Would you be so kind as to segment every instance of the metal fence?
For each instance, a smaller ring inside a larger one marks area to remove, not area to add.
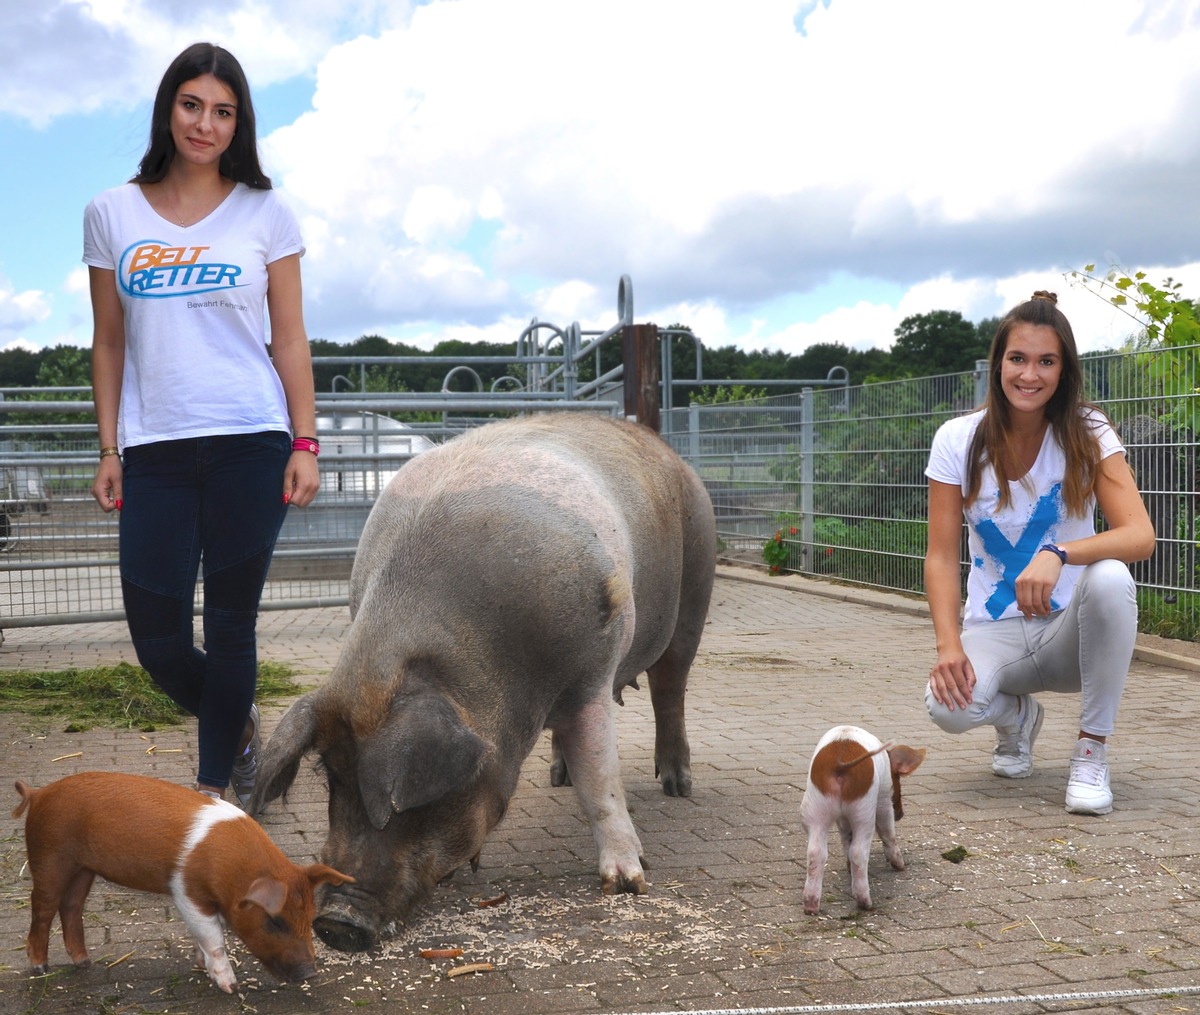
[[[841,582],[909,593],[922,593],[928,486],[923,473],[934,433],[942,422],[981,403],[985,387],[986,363],[973,372],[806,392],[752,401],[674,410],[665,428],[672,445],[695,466],[710,491],[717,514],[722,556],[728,561],[764,563],[763,545],[774,540],[786,551],[784,569]],[[1084,356],[1087,396],[1105,409],[1121,433],[1158,535],[1154,557],[1131,568],[1138,583],[1142,630],[1195,641],[1200,631],[1198,544],[1197,418],[1200,409],[1196,370],[1200,347]]]
[[[670,410],[663,419],[665,437],[698,471],[712,494],[724,559],[762,565],[764,544],[778,536],[787,569],[840,582],[920,594],[926,535],[927,484],[923,474],[933,433],[943,421],[979,403],[983,375],[979,372],[825,389],[753,401]],[[0,628],[122,617],[116,562],[116,518],[100,513],[89,493],[95,466],[95,425],[10,425],[0,426]],[[1084,358],[1090,392],[1118,425],[1158,532],[1158,547],[1152,560],[1135,566],[1144,631],[1196,640],[1200,626],[1198,520],[1196,348]],[[319,396],[322,490],[313,506],[289,512],[264,594],[263,609],[343,604],[357,539],[378,490],[409,458],[469,424],[431,396],[339,395]],[[549,409],[616,412],[616,402],[536,402],[517,393],[507,397],[507,411]],[[444,412],[442,425],[403,425],[382,414],[413,406]],[[505,396],[482,403],[500,412]]]

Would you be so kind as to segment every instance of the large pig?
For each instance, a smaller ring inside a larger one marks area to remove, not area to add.
[[[351,628],[330,680],[292,705],[263,749],[251,810],[255,814],[290,787],[305,753],[315,751],[328,782],[330,830],[323,859],[357,880],[322,892],[314,929],[325,942],[344,951],[370,948],[388,923],[406,919],[437,882],[478,857],[485,838],[505,813],[522,767],[544,728],[551,728],[555,747],[554,784],[573,783],[597,842],[603,891],[645,893],[640,842],[627,812],[616,750],[613,697],[647,671],[656,724],[655,767],[667,795],[691,793],[690,755],[684,720],[685,685],[706,618],[715,564],[715,526],[711,503],[697,476],[656,435],[642,426],[601,417],[556,414],[488,424],[410,461],[382,492],[365,525],[350,581]]]

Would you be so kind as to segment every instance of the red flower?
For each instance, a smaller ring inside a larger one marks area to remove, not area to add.
[[[789,530],[789,534],[791,535],[795,535],[798,533],[798,529],[795,527],[790,527]]]

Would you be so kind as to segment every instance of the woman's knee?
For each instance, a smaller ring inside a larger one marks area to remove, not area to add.
[[[1128,566],[1119,560],[1111,559],[1103,559],[1086,566],[1079,580],[1076,591],[1076,595],[1085,595],[1091,599],[1098,599],[1117,608],[1123,605],[1132,605],[1136,603],[1136,585]]]
[[[953,734],[964,733],[981,725],[981,720],[973,703],[965,708],[951,708],[935,699],[931,689],[927,686],[925,694],[925,702],[928,713],[933,722],[945,732]]]

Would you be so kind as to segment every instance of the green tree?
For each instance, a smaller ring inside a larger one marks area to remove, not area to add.
[[[1137,363],[1162,394],[1170,407],[1166,414],[1176,425],[1200,433],[1200,361],[1196,346],[1200,345],[1200,304],[1182,295],[1182,284],[1168,277],[1161,288],[1147,281],[1145,271],[1130,272],[1115,266],[1102,277],[1098,275],[1094,264],[1088,264],[1082,270],[1069,272],[1070,279],[1129,315],[1144,330],[1144,337],[1133,340],[1134,349],[1151,349],[1137,354]]]
[[[904,319],[895,331],[896,341],[892,348],[892,364],[900,376],[928,376],[973,370],[976,359],[986,357],[988,344],[980,342],[977,328],[957,311],[938,310],[930,313],[910,316]]]
[[[992,342],[1001,322],[1002,318],[993,316],[984,319],[976,324],[977,336],[984,350],[983,354],[979,358],[986,358]]]
[[[0,351],[0,387],[27,387],[35,384],[38,370],[43,355],[18,347]]]
[[[59,345],[47,351],[41,360],[35,382],[39,387],[54,387],[91,386],[91,353],[89,349],[66,345]]]

